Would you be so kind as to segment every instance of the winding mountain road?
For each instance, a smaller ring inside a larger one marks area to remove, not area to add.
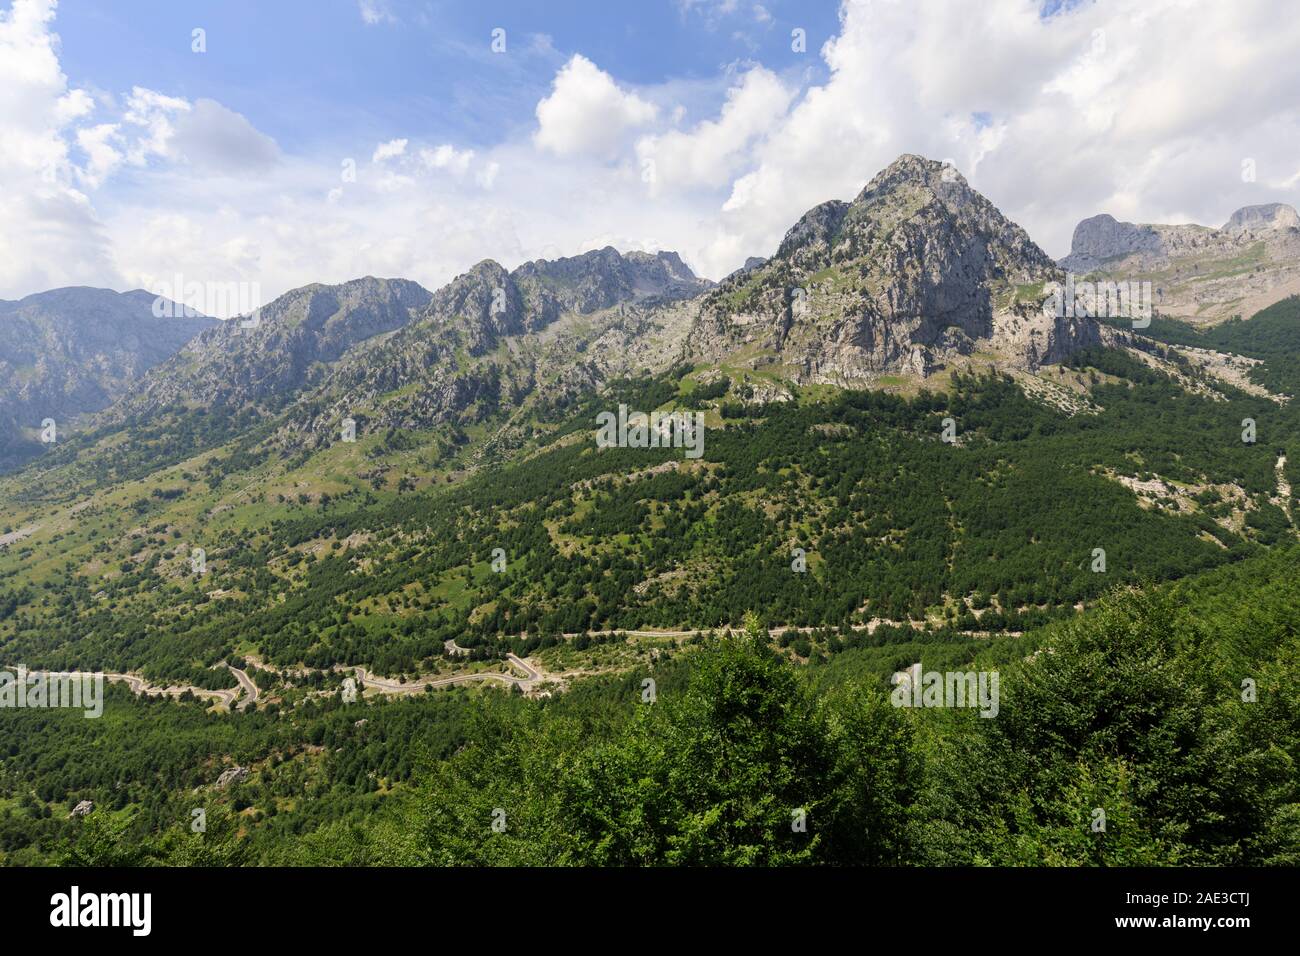
[[[242,706],[250,706],[258,700],[259,695],[257,687],[243,671],[226,665],[235,676],[241,687],[230,689],[207,689],[192,685],[154,685],[138,674],[110,672],[50,671],[38,669],[28,669],[27,673],[53,673],[76,678],[102,676],[105,681],[116,683],[125,683],[131,691],[137,695],[178,697],[187,691],[196,697],[210,700],[231,709],[242,693],[247,697]]]
[[[245,699],[240,705],[241,709],[246,709],[255,706],[259,698],[259,690],[255,683],[245,671],[227,664],[227,668],[236,678],[245,695]]]
[[[359,664],[351,669],[364,688],[392,695],[410,695],[424,692],[428,689],[475,682],[490,681],[518,687],[525,692],[530,692],[546,681],[561,679],[568,675],[547,674],[514,653],[506,654],[507,661],[518,673],[483,671],[423,679],[407,682],[376,676]],[[190,685],[153,685],[139,675],[127,673],[104,673],[103,677],[109,681],[126,683],[135,694],[178,697],[186,691],[199,698],[210,700],[228,710],[246,710],[256,706],[261,697],[259,688],[244,670],[223,662],[223,666],[234,675],[239,687],[212,690]],[[721,627],[710,629],[676,630],[641,630],[589,631],[590,636],[621,634],[628,637],[687,638],[728,628]],[[306,676],[306,669],[278,669],[256,659],[246,658],[248,666],[273,673]],[[768,629],[775,637],[785,632],[812,632],[814,627],[783,626]],[[448,640],[444,646],[449,653],[465,656],[470,651]],[[873,630],[878,623],[892,623],[881,619],[853,626],[854,630]],[[985,632],[964,632],[973,637],[990,636]],[[86,676],[94,672],[71,672],[72,676]],[[337,665],[332,669],[347,671],[345,667]],[[578,637],[576,633],[563,635],[567,638]],[[917,628],[918,622],[908,622]]]
[[[106,681],[127,684],[130,690],[138,695],[179,697],[187,691],[200,698],[210,699],[229,708],[238,697],[239,689],[223,689],[211,690],[189,685],[169,685],[165,686],[153,685],[138,675],[126,673],[103,672],[102,676]],[[73,677],[82,677],[95,676],[96,672],[69,672],[59,671],[53,673],[66,674]]]
[[[479,681],[496,681],[517,686],[526,691],[530,690],[546,678],[542,673],[514,654],[507,654],[509,663],[523,672],[527,676],[521,677],[514,674],[495,672],[479,672],[418,681],[407,683],[374,676],[361,666],[353,668],[357,678],[367,688],[390,694],[409,694],[422,692],[427,688]]]

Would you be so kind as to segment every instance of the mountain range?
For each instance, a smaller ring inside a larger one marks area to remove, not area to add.
[[[1062,268],[1081,275],[1094,274],[1121,279],[1150,281],[1154,284],[1156,310],[1161,314],[1205,327],[1232,317],[1248,317],[1283,298],[1300,293],[1300,216],[1293,207],[1280,203],[1246,206],[1234,212],[1223,226],[1136,224],[1102,214],[1081,221],[1074,231],[1071,252],[1060,261]]]
[[[1053,282],[1202,270],[1260,248],[1279,277],[1295,229],[1284,207],[1242,210],[1220,231],[1087,220],[1060,264],[947,165],[907,155],[876,175],[855,198],[809,209],[771,252],[715,283],[695,276],[676,254],[602,250],[510,268],[484,260],[439,289],[374,277],[291,290],[243,321],[156,320],[148,294],[62,289],[0,312],[8,385],[32,399],[12,416],[28,434],[64,395],[68,425],[0,480],[0,653],[32,667],[110,674],[103,721],[47,710],[6,713],[0,730],[0,857],[4,862],[413,863],[864,862],[937,864],[1295,862],[1300,738],[1294,707],[1300,518],[1300,300],[1248,268],[1217,277],[1218,295],[1278,297],[1240,319],[1156,313],[1149,325],[1045,308]],[[891,677],[923,669],[1004,674],[999,718],[890,707]],[[696,448],[597,439],[601,416],[684,412],[702,428]],[[821,844],[790,843],[789,807],[807,805]],[[1112,810],[1114,842],[1099,842],[1085,824],[1093,806]],[[1258,688],[1259,704],[1242,706],[1243,674]],[[207,833],[187,829],[198,805],[207,809]],[[498,807],[510,816],[506,832],[488,828]]]
[[[622,254],[610,247],[555,261],[536,260],[510,271],[487,259],[433,294],[408,280],[369,278],[292,290],[263,308],[258,325],[193,318],[154,320],[149,293],[65,288],[0,305],[0,382],[6,413],[0,424],[0,468],[14,468],[41,450],[37,426],[47,417],[66,423],[65,436],[83,428],[102,431],[157,416],[288,413],[277,441],[285,448],[302,446],[303,436],[354,411],[383,427],[424,427],[456,417],[472,421],[544,393],[548,402],[563,401],[634,371],[660,372],[679,362],[705,363],[747,384],[758,397],[787,394],[789,384],[905,388],[923,381],[939,386],[954,369],[988,367],[1030,373],[1084,350],[1116,343],[1123,334],[1091,319],[1044,314],[1044,288],[1067,274],[1155,280],[1156,313],[1204,324],[1255,311],[1300,290],[1300,218],[1290,206],[1275,204],[1238,209],[1221,228],[1124,224],[1103,213],[1078,224],[1070,253],[1057,264],[950,166],[907,154],[877,175],[852,202],[830,200],[800,217],[769,259],[753,258],[718,285],[695,276],[674,252]]]

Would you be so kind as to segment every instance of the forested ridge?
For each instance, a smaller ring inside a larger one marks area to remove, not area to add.
[[[903,398],[880,392],[840,392],[814,399],[749,407],[747,417],[707,430],[703,458],[686,461],[679,449],[595,448],[590,438],[595,412],[606,405],[652,408],[675,400],[683,372],[627,383],[564,411],[545,446],[531,456],[448,487],[370,500],[356,492],[316,500],[262,526],[235,526],[197,540],[166,521],[169,488],[142,499],[120,573],[105,586],[71,561],[36,588],[11,569],[0,583],[7,649],[14,658],[49,667],[93,667],[208,685],[231,680],[211,665],[249,649],[277,666],[365,665],[387,675],[416,671],[440,657],[447,639],[490,654],[526,653],[565,634],[656,628],[735,627],[741,609],[758,607],[769,626],[851,628],[872,621],[939,621],[959,631],[1020,631],[1067,613],[1119,582],[1158,582],[1236,560],[1294,534],[1285,503],[1277,504],[1277,459],[1295,440],[1294,411],[1237,391],[1224,401],[1193,394],[1122,353],[1100,353],[1075,360],[1100,378],[1090,393],[1100,412],[1069,417],[1029,399],[1004,376],[956,376],[952,391]],[[1142,501],[1116,479],[1184,484],[1186,491]],[[203,542],[208,570],[202,577],[188,574],[190,547]],[[1240,441],[1244,418],[1257,421],[1258,442]],[[941,441],[945,419],[956,424],[956,443]],[[110,555],[125,542],[102,540],[93,550]]]

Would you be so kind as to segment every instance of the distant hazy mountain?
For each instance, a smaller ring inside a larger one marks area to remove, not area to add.
[[[1245,318],[1290,295],[1300,293],[1300,217],[1294,208],[1281,202],[1240,208],[1219,229],[1198,225],[1134,224],[1103,214],[1080,221],[1074,232],[1071,253],[1059,262],[1063,268],[1080,275],[1097,272],[1118,280],[1152,280],[1156,309],[1163,315],[1199,323],[1214,323],[1238,314]]]
[[[314,284],[289,291],[260,309],[255,326],[246,321],[226,322],[201,334],[134,386],[123,404],[108,417],[115,418],[186,406],[241,407],[256,404],[279,408],[327,372],[330,366],[357,344],[405,325],[430,301],[430,293],[414,281],[367,277],[335,285]]]
[[[36,294],[17,301],[0,301],[0,468],[11,468],[41,450],[41,421],[53,418],[62,438],[73,417],[102,409],[123,394],[128,386],[150,368],[174,354],[192,337],[216,323],[207,317],[156,318],[152,309],[157,296],[139,289],[124,293],[84,287],[67,287]]]

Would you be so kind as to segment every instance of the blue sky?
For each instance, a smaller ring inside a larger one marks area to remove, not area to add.
[[[291,152],[415,134],[482,148],[533,122],[536,105],[565,61],[576,52],[614,72],[620,82],[636,88],[679,80],[712,80],[731,65],[754,60],[778,72],[807,69],[824,78],[825,67],[791,51],[790,29],[803,27],[813,51],[838,31],[837,2],[767,0],[722,10],[718,4],[552,0],[545,2],[437,2],[393,0],[365,4],[377,22],[366,24],[359,0],[231,0],[191,3],[150,0],[64,0],[58,15],[63,67],[71,85],[123,90],[139,85],[189,99],[209,97],[237,111]],[[191,52],[191,30],[204,28],[209,52],[199,57]],[[492,29],[506,29],[507,57],[490,53]]]
[[[1055,257],[1066,254],[1076,222],[1102,211],[1130,221],[1220,224],[1240,205],[1300,201],[1300,23],[1287,0],[651,0],[522,2],[410,0],[0,0],[0,299],[71,284],[156,290],[173,281],[256,284],[263,302],[299,285],[373,275],[406,277],[434,288],[488,257],[508,266],[600,248],[675,250],[699,274],[718,279],[753,255],[769,255],[800,214],[829,198],[849,199],[902,152],[946,160]],[[191,52],[193,29],[205,30],[206,52]],[[490,48],[495,29],[505,30],[505,52]]]

